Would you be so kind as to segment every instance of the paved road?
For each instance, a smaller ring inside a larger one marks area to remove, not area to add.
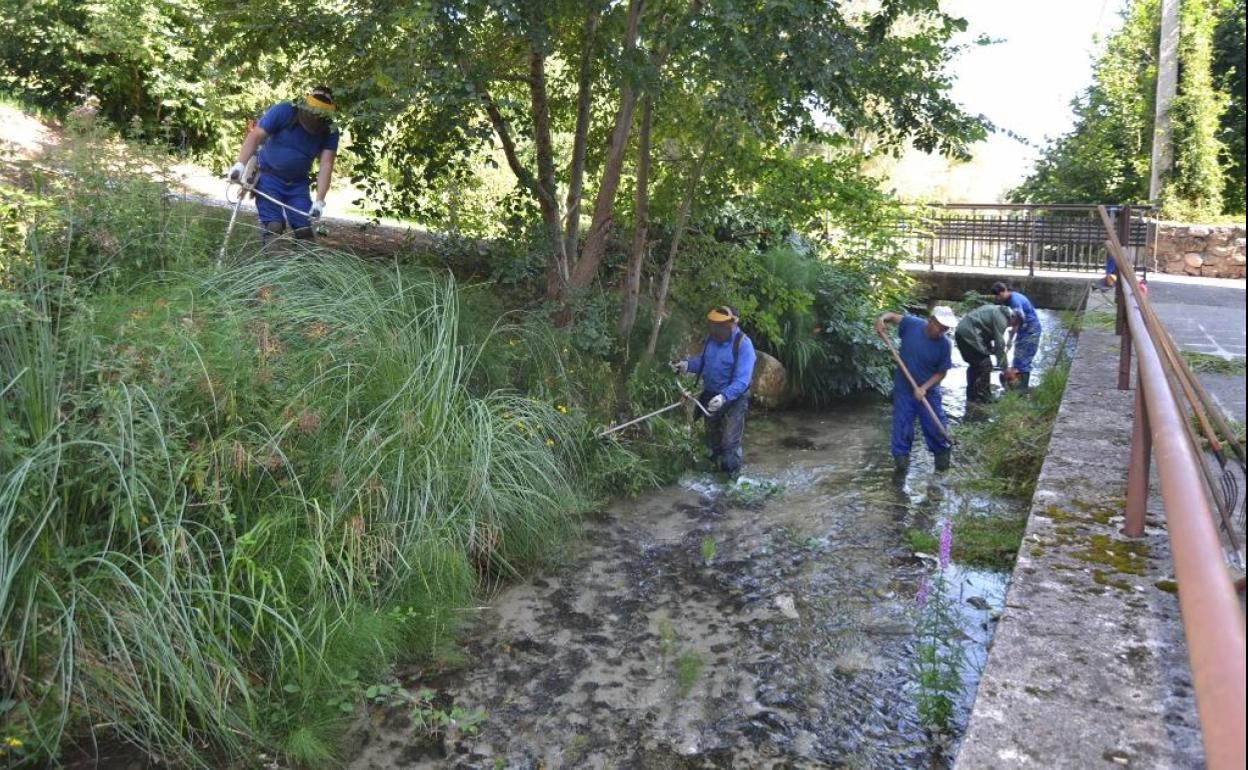
[[[1184,349],[1228,358],[1244,359],[1246,351],[1246,331],[1245,289],[1243,282],[1226,282],[1220,285],[1171,282],[1161,277],[1149,277],[1149,297],[1159,317],[1179,346]],[[1227,415],[1246,423],[1245,379],[1241,376],[1203,372],[1199,375],[1202,382]],[[1089,301],[1089,309],[1112,301],[1112,294],[1099,294],[1094,292]]]
[[[1185,349],[1230,358],[1244,359],[1246,352],[1246,329],[1245,288],[1243,282],[1227,282],[1223,285],[1174,283],[1150,277],[1149,297],[1160,318],[1178,345]],[[1199,376],[1202,382],[1229,415],[1242,422],[1246,421],[1245,378],[1241,376],[1203,373]]]

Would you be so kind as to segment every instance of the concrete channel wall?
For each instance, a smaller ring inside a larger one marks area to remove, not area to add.
[[[1203,756],[1162,508],[1155,494],[1150,502],[1146,537],[1133,541],[1120,534],[1129,454],[1134,392],[1116,390],[1118,339],[1110,332],[1088,329],[1081,332],[1067,387],[1037,486],[1016,567],[956,765],[961,770],[985,768],[1202,768]]]
[[[924,295],[931,299],[961,299],[968,290],[987,294],[994,282],[1003,280],[1029,297],[1036,306],[1055,310],[1074,309],[1081,300],[1088,286],[1101,276],[1091,273],[1079,276],[1058,276],[1048,275],[1028,276],[1024,274],[996,274],[985,271],[930,270],[922,268],[910,270],[911,274],[918,282]]]

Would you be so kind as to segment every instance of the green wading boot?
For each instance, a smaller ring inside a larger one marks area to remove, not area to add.
[[[1030,394],[1030,379],[1031,371],[1020,373],[1017,387],[1020,394],[1026,396]]]
[[[904,475],[908,470],[910,462],[910,458],[909,455],[898,455],[893,457],[894,463],[894,473],[897,475]]]
[[[951,450],[946,450],[934,455],[935,465],[935,469],[942,472],[950,469],[951,465]]]

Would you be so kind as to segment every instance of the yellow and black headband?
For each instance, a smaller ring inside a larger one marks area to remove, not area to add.
[[[328,113],[332,113],[336,111],[335,105],[331,102],[323,99],[315,94],[309,94],[305,100],[305,106],[314,110]]]

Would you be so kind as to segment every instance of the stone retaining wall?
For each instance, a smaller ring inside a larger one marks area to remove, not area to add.
[[[1156,261],[1152,266],[1160,272],[1185,274],[1197,276],[1231,278],[1245,278],[1245,225],[1207,225],[1160,222],[1157,230]],[[1147,263],[1154,263],[1150,257]]]

